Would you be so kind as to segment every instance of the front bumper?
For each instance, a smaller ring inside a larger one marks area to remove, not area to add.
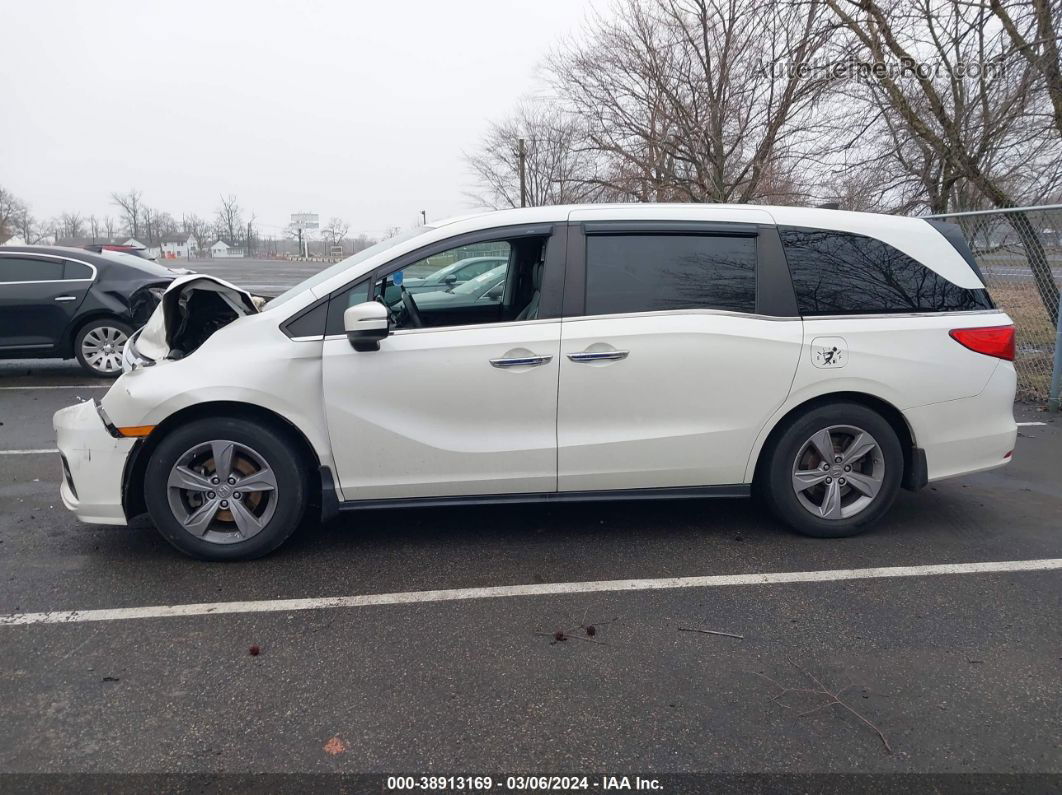
[[[126,525],[127,521],[122,504],[122,482],[126,461],[136,440],[132,438],[114,438],[106,427],[94,400],[61,409],[54,414],[53,424],[57,437],[57,445],[63,460],[63,481],[59,492],[64,505],[82,521],[95,524]]]

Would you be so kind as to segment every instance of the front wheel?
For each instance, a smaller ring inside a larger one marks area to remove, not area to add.
[[[289,440],[269,427],[239,418],[208,418],[194,421],[169,433],[153,451],[145,472],[145,500],[150,516],[165,539],[187,555],[204,560],[237,560],[261,557],[274,550],[290,536],[302,518],[307,501],[308,485],[305,470]]]
[[[895,498],[903,476],[903,454],[896,432],[880,414],[862,405],[853,403],[835,403],[817,407],[790,421],[769,448],[761,479],[766,502],[776,517],[796,531],[809,536],[837,538],[855,535],[866,530],[886,512]]]

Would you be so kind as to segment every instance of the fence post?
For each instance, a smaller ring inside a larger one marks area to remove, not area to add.
[[[1051,384],[1048,395],[1048,411],[1060,411],[1060,402],[1062,402],[1062,296],[1060,296],[1056,327],[1056,333]]]

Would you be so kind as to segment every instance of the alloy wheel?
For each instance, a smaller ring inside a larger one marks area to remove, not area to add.
[[[838,425],[821,429],[802,445],[794,461],[792,472],[792,486],[801,505],[815,517],[828,520],[848,519],[863,511],[873,503],[882,487],[885,473],[884,455],[878,443],[870,433],[857,427],[846,425]]]
[[[187,532],[199,539],[216,544],[228,544],[242,542],[258,534],[270,521],[276,508],[278,491],[276,476],[264,457],[248,446],[228,440],[214,440],[199,444],[183,453],[171,468],[167,483],[168,502],[174,516]]]
[[[81,351],[84,361],[92,368],[98,372],[109,374],[121,371],[123,351],[128,338],[126,334],[119,328],[108,326],[99,326],[88,331],[83,338],[81,345]]]

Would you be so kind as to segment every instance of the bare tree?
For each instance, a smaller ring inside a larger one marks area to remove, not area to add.
[[[143,219],[143,228],[146,240],[144,242],[149,246],[159,245],[164,237],[178,231],[178,225],[170,213],[144,206],[142,211]]]
[[[1060,142],[1058,136],[1045,136],[1041,126],[1029,122],[1033,112],[1035,72],[1025,61],[1006,57],[1009,48],[1000,25],[993,26],[989,7],[960,0],[918,0],[885,4],[876,0],[825,0],[837,19],[856,39],[865,61],[881,65],[864,84],[895,142],[895,160],[911,170],[921,182],[931,210],[942,213],[957,204],[1011,208],[1056,191],[1062,178]],[[1023,212],[1006,215],[1025,250],[1041,299],[1052,321],[1057,319],[1059,293],[1038,234]]]
[[[1014,48],[1029,64],[1039,77],[1051,103],[1054,127],[1062,135],[1062,63],[1060,59],[1059,42],[1062,37],[1062,8],[1051,0],[1009,0],[989,0],[990,8],[1003,27]]]
[[[23,240],[27,244],[33,245],[43,242],[47,237],[47,228],[40,224],[37,220],[31,213],[27,205],[21,204],[15,217],[15,228],[16,232]]]
[[[195,239],[197,249],[202,252],[207,250],[211,242],[212,228],[209,222],[195,214],[189,214],[182,217],[182,222],[181,226],[183,231],[191,236]]]
[[[564,102],[583,124],[589,145],[606,161],[597,183],[618,194],[640,201],[793,201],[795,164],[821,143],[816,134],[814,105],[829,83],[824,74],[804,67],[815,62],[832,32],[818,0],[796,3],[767,0],[620,0],[614,18],[596,17],[587,28],[584,43],[570,43],[551,57],[549,68],[553,83]]]
[[[121,209],[127,232],[131,237],[138,239],[140,235],[143,209],[141,192],[135,189],[131,189],[126,194],[112,193],[112,202]]]
[[[215,229],[217,236],[224,239],[229,245],[236,246],[241,241],[243,223],[241,211],[236,196],[231,194],[227,197],[221,196],[221,203],[216,212]]]
[[[66,238],[75,239],[82,238],[84,231],[83,225],[84,221],[81,215],[75,212],[68,212],[61,215],[58,222],[58,229],[62,236]]]
[[[100,236],[100,223],[98,218],[94,214],[89,216],[87,220],[89,232],[93,243],[97,242]]]
[[[352,240],[352,253],[357,253],[376,244],[378,241],[364,234],[360,234]]]
[[[298,250],[298,256],[305,256],[307,253],[307,243],[304,237],[304,231],[301,226],[294,224],[290,224],[285,230],[287,237],[297,242]]]
[[[102,226],[108,240],[113,242],[116,232],[116,224],[114,219],[109,215],[104,217],[102,224]]]
[[[16,235],[20,215],[25,212],[25,204],[6,189],[0,186],[0,244]]]
[[[244,238],[244,244],[247,256],[252,256],[257,253],[259,239],[257,230],[255,226],[256,217],[253,211],[246,225],[246,230]]]
[[[466,156],[466,160],[476,179],[477,189],[469,194],[477,203],[494,208],[521,207],[519,164],[520,140],[524,140],[525,176],[525,197],[528,207],[593,201],[602,197],[605,191],[596,173],[598,158],[586,144],[579,122],[552,104],[523,102],[510,118],[491,125],[477,152]]]
[[[156,242],[161,243],[162,239],[176,233],[180,230],[180,226],[170,212],[154,210],[153,213],[153,231]]]
[[[331,246],[338,246],[346,236],[349,230],[349,224],[338,217],[331,217],[322,229],[322,233],[329,241]]]

